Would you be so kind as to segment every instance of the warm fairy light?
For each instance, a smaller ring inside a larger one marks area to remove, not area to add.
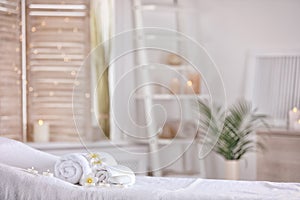
[[[43,120],[38,120],[38,123],[41,127],[44,123]]]
[[[36,27],[32,27],[31,30],[32,32],[36,32]]]
[[[41,24],[41,26],[46,26],[46,22],[44,21],[42,21]]]
[[[73,70],[71,73],[72,76],[75,76],[76,74],[75,70],[74,72]]]
[[[19,52],[21,50],[18,48],[16,48],[16,52]]]
[[[67,16],[65,19],[64,17],[64,22],[68,23],[69,22],[69,18]]]
[[[292,111],[295,112],[299,111],[298,110],[297,107],[294,107]]]
[[[300,124],[300,118],[298,121],[298,124]]]
[[[54,96],[54,92],[50,91],[52,92],[49,92],[49,96]]]
[[[38,54],[38,50],[36,48],[33,52],[35,55]]]
[[[78,32],[78,28],[73,28],[73,32],[76,33]]]
[[[187,81],[187,85],[190,86],[192,86],[192,81]]]
[[[29,87],[29,92],[32,92],[33,90],[33,88],[31,87]]]

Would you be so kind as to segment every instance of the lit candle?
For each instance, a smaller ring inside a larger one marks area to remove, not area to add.
[[[179,78],[173,78],[171,81],[170,85],[170,89],[172,93],[177,94],[181,93],[180,92],[180,83],[178,79]]]
[[[34,142],[48,142],[49,140],[49,124],[44,122],[43,120],[37,120],[39,121],[35,124],[34,125],[33,136]]]
[[[201,86],[200,81],[200,74],[196,72],[189,74],[189,79],[192,83],[194,92],[197,94],[200,94],[200,89],[201,91],[200,86]]]
[[[50,172],[49,168],[47,171],[42,173],[45,177],[46,176],[53,177],[53,173],[50,173]]]
[[[32,174],[37,175],[38,173],[38,171],[33,168],[35,167],[30,167],[32,168],[28,168],[27,171]]]
[[[193,85],[192,81],[188,80],[190,81],[187,81],[185,89],[185,93],[188,94],[194,94]]]
[[[300,111],[296,108],[298,107],[294,107],[290,112],[289,110],[289,127],[290,129],[294,129],[295,122],[297,122],[300,117]]]
[[[294,122],[294,129],[296,130],[300,130],[300,118],[298,121]]]

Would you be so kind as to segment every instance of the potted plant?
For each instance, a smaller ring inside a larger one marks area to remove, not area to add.
[[[262,144],[257,143],[253,134],[257,129],[268,125],[265,123],[266,115],[257,114],[257,110],[253,108],[251,103],[241,99],[227,109],[222,109],[216,106],[212,107],[200,99],[198,102],[200,115],[199,124],[200,129],[199,136],[206,136],[206,142],[209,145],[214,145],[213,150],[220,155],[226,160],[226,179],[236,180],[239,179],[239,161],[246,153],[255,151],[258,148],[263,148]]]

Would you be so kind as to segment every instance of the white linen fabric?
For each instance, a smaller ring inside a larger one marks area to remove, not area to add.
[[[108,169],[110,175],[108,181],[109,183],[116,184],[129,185],[133,185],[135,182],[135,175],[133,171],[129,168],[125,166],[119,165],[115,166],[112,166],[107,168],[107,171]]]
[[[13,140],[1,137],[0,138],[0,163],[21,168],[25,168],[25,169],[33,167],[39,171],[41,172],[49,169],[52,172],[54,169],[55,162],[59,159],[55,156],[44,152],[39,151],[30,147],[23,143]]]
[[[136,177],[136,184],[126,188],[114,187],[85,187],[74,185],[53,177],[40,176],[33,175],[17,168],[0,164],[0,172],[1,176],[0,183],[0,199],[11,200],[21,199],[24,200],[87,200],[120,200],[118,199],[129,200],[180,200],[184,199],[197,200],[235,199],[252,200],[287,200],[300,200],[300,183],[282,183],[239,181],[215,180],[198,179],[176,178],[140,177]]]
[[[92,171],[90,167],[89,161],[81,154],[74,153],[72,154],[68,154],[61,157],[55,164],[54,173],[55,177],[56,177],[63,180],[73,184],[78,184],[83,176],[90,174],[91,174]]]
[[[106,170],[108,169],[102,168],[100,169],[95,170],[94,174],[97,179],[98,179],[97,183],[105,182],[109,182],[108,181],[110,175],[108,171]]]
[[[135,175],[133,171],[127,167],[119,165],[116,165],[117,163],[115,159],[110,154],[103,152],[98,153],[84,154],[79,153],[67,154],[63,156],[56,162],[54,171],[55,177],[59,178],[70,183],[84,185],[84,177],[90,175],[91,175],[97,178],[97,183],[106,182],[114,184],[131,185],[135,183]],[[94,164],[92,163],[100,160],[102,161],[98,164]],[[98,156],[96,158],[92,158],[92,155],[96,155]]]

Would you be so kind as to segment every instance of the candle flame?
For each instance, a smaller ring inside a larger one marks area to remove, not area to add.
[[[190,86],[192,86],[192,81],[187,81],[187,85]]]
[[[38,120],[38,123],[41,127],[44,123],[43,120]]]
[[[299,111],[298,110],[297,107],[294,107],[292,111],[295,112]]]

